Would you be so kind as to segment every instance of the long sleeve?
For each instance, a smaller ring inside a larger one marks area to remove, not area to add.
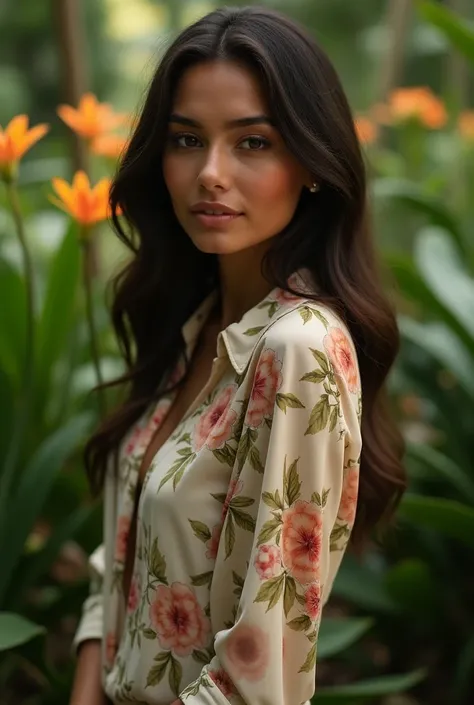
[[[73,650],[76,652],[82,642],[91,639],[97,639],[101,640],[103,636],[103,596],[102,591],[104,576],[104,547],[102,543],[91,555],[89,559],[90,587],[89,595],[85,601],[82,608],[82,615],[73,640]]]
[[[286,320],[284,340],[277,326],[269,330],[255,358],[253,385],[248,404],[244,406],[231,495],[225,499],[226,514],[221,534],[211,595],[211,610],[219,611],[219,592],[228,589],[225,576],[231,576],[237,600],[233,623],[216,632],[214,644],[215,657],[203,667],[199,677],[179,694],[186,705],[225,705],[228,701],[259,705],[301,705],[314,695],[317,645],[322,606],[326,602],[351,532],[356,509],[361,441],[359,421],[361,405],[359,377],[355,352],[347,332],[321,316],[308,319],[294,311],[291,331]]]

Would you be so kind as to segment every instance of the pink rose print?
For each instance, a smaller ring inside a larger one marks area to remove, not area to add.
[[[128,540],[131,522],[130,517],[125,516],[121,516],[118,518],[115,548],[115,561],[124,563],[126,557]]]
[[[109,632],[106,637],[105,657],[107,665],[110,667],[113,665],[117,651],[117,640],[115,635],[113,632]]]
[[[130,586],[128,600],[127,604],[127,608],[129,612],[134,612],[138,606],[140,595],[141,590],[141,586],[140,577],[137,575],[135,575],[132,580]]]
[[[263,544],[259,549],[254,561],[254,565],[261,579],[266,580],[276,576],[281,568],[281,555],[279,547],[275,545]]]
[[[299,499],[288,509],[283,512],[282,518],[283,522],[281,540],[281,546],[283,562],[290,573],[301,584],[309,583],[318,579],[322,537],[322,520],[320,512],[316,505]]]
[[[265,673],[269,662],[269,635],[256,625],[242,624],[238,624],[232,631],[225,645],[225,653],[228,664],[231,668],[228,669],[234,677],[242,678],[251,682],[255,682],[261,680]]]
[[[216,671],[208,671],[208,675],[209,675],[211,679],[223,694],[226,698],[235,693],[235,687],[227,673],[222,669],[220,669]]]
[[[162,423],[167,412],[169,403],[167,402],[159,406],[149,420],[145,427],[137,427],[132,434],[125,449],[126,454],[131,454],[134,452],[147,447],[151,440],[153,435],[157,429]]]
[[[242,480],[231,480],[227,494],[224,503],[222,511],[221,519],[222,523],[223,523],[227,514],[229,505],[233,497],[241,492],[243,487],[243,483]]]
[[[220,524],[214,526],[211,533],[211,538],[205,543],[208,549],[206,552],[206,557],[213,560],[216,558],[218,550],[220,537],[222,530],[222,525]]]
[[[273,296],[280,305],[284,305],[289,302],[300,300],[304,298],[300,295],[295,295],[283,289],[277,288]],[[288,286],[296,291],[301,290],[301,289],[303,283],[299,274],[295,273],[289,277],[288,282]]]
[[[341,500],[338,512],[338,518],[347,523],[353,525],[355,518],[357,505],[359,478],[359,466],[352,466],[354,467],[347,468],[344,475]]]
[[[191,588],[179,582],[175,582],[169,587],[160,585],[156,590],[154,599],[150,606],[149,613],[152,625],[157,633],[160,644],[165,649],[169,649],[179,656],[187,656],[196,648],[201,648],[205,646],[211,629],[210,621],[205,615]]]
[[[230,409],[229,406],[236,389],[235,385],[229,385],[220,392],[204,414],[200,418],[194,430],[194,443],[196,450],[200,450],[205,444],[211,450],[215,450],[222,447],[231,436],[232,432],[232,428],[237,418],[236,412]]]
[[[336,373],[340,375],[346,380],[349,390],[354,393],[359,390],[359,379],[356,365],[353,356],[350,341],[342,329],[333,327],[324,338],[323,343],[326,351],[334,367]]]
[[[276,353],[270,349],[266,349],[261,356],[256,371],[246,416],[246,424],[254,429],[261,425],[265,417],[272,413],[277,393],[282,384],[282,373],[281,375],[282,362],[276,357]]]
[[[312,620],[316,620],[318,618],[320,610],[321,592],[320,583],[313,583],[306,589],[304,597],[305,597],[305,612]]]

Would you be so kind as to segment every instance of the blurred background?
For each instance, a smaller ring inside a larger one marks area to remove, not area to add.
[[[276,0],[265,2],[305,24],[334,62],[349,97],[369,170],[376,235],[386,273],[387,288],[398,304],[402,350],[390,380],[391,401],[406,439],[409,489],[398,512],[398,525],[381,548],[375,541],[362,560],[347,554],[324,615],[318,649],[318,685],[315,704],[466,705],[474,702],[474,12],[471,0],[424,1],[408,0]],[[128,257],[105,222],[106,208],[99,203],[126,139],[153,70],[168,42],[181,28],[222,3],[202,0],[0,0],[0,227],[0,702],[4,705],[65,705],[75,669],[70,644],[88,588],[87,557],[101,540],[101,506],[91,499],[81,460],[83,443],[103,410],[91,390],[99,378],[111,379],[122,370],[105,303],[106,283]],[[29,134],[22,115],[28,115],[31,126],[49,125]],[[93,192],[82,176],[68,186],[78,170],[85,170]],[[101,402],[114,404],[113,391]]]

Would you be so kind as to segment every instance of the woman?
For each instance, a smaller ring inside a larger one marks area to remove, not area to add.
[[[378,280],[368,223],[364,165],[346,98],[329,59],[299,27],[275,12],[256,7],[216,10],[182,32],[160,62],[111,192],[115,228],[135,255],[117,282],[112,318],[128,365],[126,402],[101,426],[86,447],[86,464],[95,488],[105,485],[105,543],[92,555],[93,589],[76,636],[78,663],[72,702],[76,705],[135,702],[162,705],[181,702],[206,705],[232,703],[298,705],[310,699],[314,693],[317,638],[321,614],[350,536],[359,547],[372,529],[392,511],[404,487],[400,442],[384,405],[383,384],[398,350],[396,321]],[[117,216],[120,207],[134,234],[127,234]]]

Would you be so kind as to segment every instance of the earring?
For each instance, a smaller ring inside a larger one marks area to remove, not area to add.
[[[320,190],[320,186],[317,182],[313,182],[312,186],[309,189],[311,193],[315,193]]]

